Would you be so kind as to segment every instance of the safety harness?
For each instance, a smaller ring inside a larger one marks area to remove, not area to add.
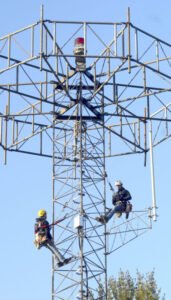
[[[128,219],[129,215],[129,214],[132,210],[132,204],[128,201],[127,200],[126,207],[123,205],[122,201],[118,201],[118,203],[115,203],[120,206],[122,211],[120,212],[116,212],[116,215],[117,217],[121,217],[123,212],[124,213],[126,214],[126,219]]]

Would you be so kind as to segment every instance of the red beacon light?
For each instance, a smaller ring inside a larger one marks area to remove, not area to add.
[[[84,55],[84,38],[80,37],[79,37],[75,39],[75,43],[74,52],[75,55]]]
[[[76,38],[75,41],[74,54],[75,56],[76,70],[81,71],[85,71],[86,69],[86,60],[84,54],[85,54],[84,50],[85,52],[84,42],[84,38],[80,37]]]

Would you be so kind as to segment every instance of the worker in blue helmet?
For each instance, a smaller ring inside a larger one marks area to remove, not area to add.
[[[128,218],[129,214],[129,213],[132,209],[132,205],[129,203],[129,199],[130,201],[132,197],[131,198],[130,192],[123,187],[123,183],[119,180],[118,179],[115,183],[117,190],[113,195],[112,198],[113,208],[109,210],[106,214],[107,215],[102,215],[99,217],[95,218],[97,221],[103,224],[105,224],[112,218],[115,213],[117,217],[120,217],[122,215],[122,211],[126,213],[126,218]]]
[[[53,254],[57,263],[57,267],[61,267],[67,264],[71,261],[72,258],[65,259],[56,247],[53,241],[50,231],[50,227],[49,222],[45,219],[47,218],[47,214],[45,210],[41,209],[43,210],[39,210],[38,214],[38,218],[36,218],[35,229],[35,240],[34,242],[37,248],[38,249],[39,249],[43,246],[49,249]]]

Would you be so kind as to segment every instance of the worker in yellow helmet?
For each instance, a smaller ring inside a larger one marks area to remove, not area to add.
[[[50,227],[49,222],[45,219],[47,218],[47,214],[45,210],[43,209],[38,211],[38,218],[36,218],[35,229],[35,239],[34,243],[36,244],[37,249],[39,249],[43,246],[44,246],[50,250],[53,254],[56,260],[57,264],[58,268],[67,264],[71,261],[71,257],[67,259],[65,259],[56,247],[53,241],[52,237],[50,233]]]

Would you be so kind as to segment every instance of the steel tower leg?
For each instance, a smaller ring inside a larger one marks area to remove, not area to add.
[[[55,114],[55,104],[54,108],[53,143],[53,212],[52,214],[54,223],[57,219],[65,218],[62,222],[58,224],[54,228],[53,234],[56,245],[66,258],[72,256],[73,258],[71,263],[59,269],[53,263],[52,272],[52,299],[79,299],[83,300],[88,299],[97,299],[97,289],[99,277],[105,282],[105,290],[107,285],[106,250],[106,234],[104,234],[105,227],[96,222],[95,217],[105,212],[106,203],[105,188],[105,130],[102,119],[101,123],[101,127],[93,121],[87,110],[83,104],[84,99],[82,91],[82,74],[80,73],[78,86],[76,92],[76,103],[72,113],[66,120],[58,120]],[[78,217],[80,224],[75,227],[75,221]],[[103,293],[103,299],[107,299],[106,289]],[[103,96],[100,101],[103,113]],[[56,130],[55,126],[59,127]]]

